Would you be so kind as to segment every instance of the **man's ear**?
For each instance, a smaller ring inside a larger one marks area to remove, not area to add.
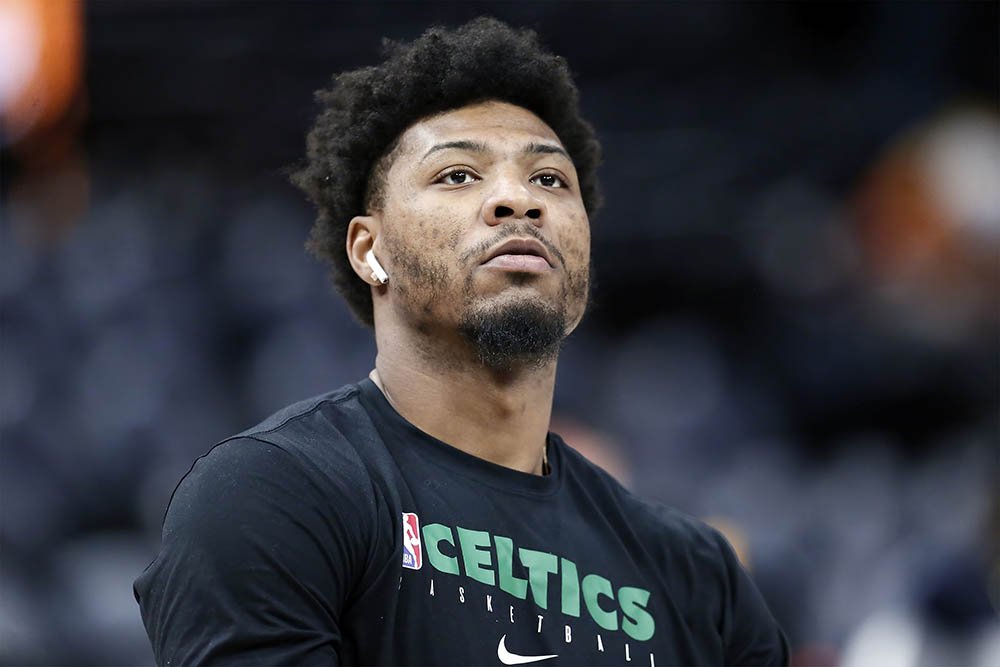
[[[363,281],[373,286],[379,286],[386,282],[380,278],[385,273],[377,273],[372,263],[368,261],[366,256],[369,251],[375,251],[375,244],[380,231],[380,219],[376,216],[367,215],[353,217],[349,224],[346,241],[346,248],[349,260],[354,271]],[[376,259],[375,263],[381,268]]]

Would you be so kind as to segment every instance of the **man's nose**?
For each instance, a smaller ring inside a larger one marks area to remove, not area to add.
[[[545,208],[544,204],[525,184],[509,179],[504,179],[498,186],[492,195],[483,204],[483,217],[489,225],[496,225],[510,221],[527,219],[537,226],[541,226],[544,220]]]

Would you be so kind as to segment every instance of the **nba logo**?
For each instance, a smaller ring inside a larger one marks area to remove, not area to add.
[[[406,513],[402,513],[403,543],[403,557],[402,561],[403,567],[416,570],[420,569],[422,564],[422,554],[419,533],[419,521],[418,516],[414,513]]]

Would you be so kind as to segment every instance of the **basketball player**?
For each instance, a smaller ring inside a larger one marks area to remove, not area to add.
[[[330,262],[336,284],[358,318],[373,329],[378,351],[370,377],[284,409],[255,427],[222,442],[198,460],[176,489],[165,518],[161,552],[134,586],[159,664],[602,665],[787,664],[787,642],[726,540],[717,531],[679,512],[638,499],[548,430],[559,346],[582,319],[589,294],[590,218],[600,204],[595,172],[600,150],[591,126],[578,115],[577,92],[563,60],[541,49],[534,34],[480,18],[455,30],[431,29],[411,44],[392,46],[380,65],[341,74],[318,98],[323,108],[308,138],[308,161],[294,177],[319,210],[310,248]]]

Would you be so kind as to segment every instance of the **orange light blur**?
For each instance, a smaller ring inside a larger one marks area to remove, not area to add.
[[[0,0],[0,23],[4,23],[5,45],[0,45],[0,61],[20,63],[23,76],[12,83],[13,88],[5,91],[0,100],[0,118],[3,122],[5,142],[13,143],[58,121],[73,101],[81,86],[83,43],[83,5],[79,0]]]

